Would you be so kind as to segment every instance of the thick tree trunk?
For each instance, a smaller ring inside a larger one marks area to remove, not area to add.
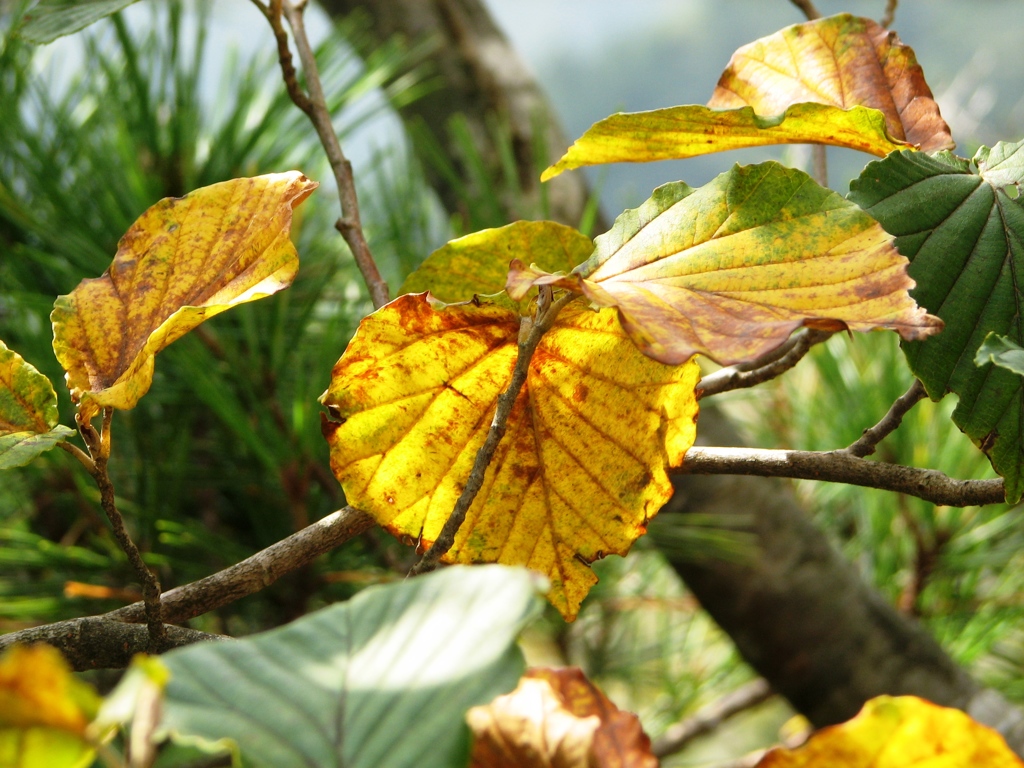
[[[701,514],[722,515],[750,514],[758,549],[756,558],[743,563],[712,560],[701,562],[668,558],[704,607],[733,640],[746,660],[818,728],[851,718],[869,698],[884,694],[911,694],[970,712],[975,718],[999,729],[1018,752],[1024,752],[1024,716],[996,693],[984,689],[953,661],[919,623],[898,612],[871,589],[810,521],[784,482],[746,476],[676,476],[677,493],[652,524],[652,534],[657,538],[657,524],[671,515]],[[722,446],[741,445],[740,437],[724,418],[706,418],[715,412],[706,407],[700,421],[701,443]]]
[[[703,605],[732,638],[747,661],[817,727],[853,717],[867,699],[880,694],[914,694],[944,705],[958,707],[1000,730],[1018,753],[1024,754],[1024,715],[993,691],[983,689],[957,666],[917,622],[897,612],[863,581],[811,523],[783,482],[758,477],[675,477],[676,495],[660,515],[750,513],[760,550],[756,561],[740,564],[724,560],[700,563],[682,559],[671,562]],[[445,125],[455,113],[465,115],[485,157],[498,158],[487,123],[496,115],[510,121],[523,189],[536,195],[533,130],[543,124],[547,144],[556,154],[567,144],[537,83],[478,0],[320,0],[332,14],[362,9],[368,12],[379,40],[398,33],[414,43],[428,38],[437,41],[430,59],[445,85],[428,98],[403,109],[405,119],[422,119],[437,137],[445,135]],[[578,222],[588,193],[580,174],[564,174],[552,196],[554,217],[570,225]],[[716,409],[707,407],[700,417],[700,432],[706,445],[738,445],[737,432]],[[457,211],[457,194],[435,178],[441,199]]]
[[[441,82],[431,93],[400,109],[404,120],[420,120],[443,145],[450,160],[463,166],[463,179],[473,178],[466,165],[465,149],[448,129],[452,117],[463,116],[483,161],[495,179],[502,173],[499,151],[495,145],[495,125],[507,126],[521,194],[517,200],[505,200],[506,221],[485,222],[487,226],[501,225],[539,207],[539,171],[556,160],[569,144],[534,76],[492,20],[484,5],[476,0],[320,0],[327,12],[342,15],[361,9],[370,15],[376,43],[399,35],[411,44],[432,43],[428,63]],[[550,218],[574,226],[578,225],[589,193],[580,174],[565,174],[545,185]],[[459,212],[462,202],[456,190],[437,177],[435,187],[448,211]],[[547,156],[536,157],[537,149],[544,151]]]

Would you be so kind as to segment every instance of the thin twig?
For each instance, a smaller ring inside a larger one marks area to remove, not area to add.
[[[693,447],[687,453],[679,472],[696,474],[728,474],[791,478],[843,483],[907,494],[935,504],[959,507],[1003,503],[1006,498],[1003,479],[979,480],[959,480],[950,478],[941,472],[864,459],[852,455],[844,449],[826,452],[732,448]]]
[[[814,144],[811,146],[812,152],[812,158],[813,178],[822,187],[828,187],[827,147],[821,144]]]
[[[764,679],[759,678],[746,684],[704,707],[690,717],[672,726],[658,739],[652,745],[652,752],[658,759],[679,752],[694,739],[718,728],[727,720],[737,714],[764,702],[773,695],[772,689]]]
[[[451,514],[431,547],[411,570],[409,575],[413,576],[433,570],[454,544],[455,537],[483,483],[486,471],[503,436],[514,405],[526,380],[533,354],[543,335],[552,325],[558,313],[567,303],[576,298],[576,294],[568,293],[554,301],[550,300],[550,287],[541,287],[541,294],[535,319],[523,318],[520,329],[517,359],[510,382],[506,390],[499,395],[494,416],[483,445],[479,449],[464,488]]]
[[[334,225],[348,245],[370,293],[374,307],[378,308],[389,302],[389,289],[378,269],[363,232],[352,168],[342,149],[334,129],[330,113],[327,106],[314,54],[305,29],[303,15],[305,2],[294,3],[289,0],[271,0],[268,8],[257,0],[253,0],[271,24],[277,41],[280,65],[288,94],[295,104],[309,117],[323,146],[334,174],[339,193],[342,215]],[[291,28],[308,89],[308,94],[303,92],[298,82],[288,43],[288,38],[282,24],[282,11]]]
[[[893,404],[885,416],[875,425],[865,430],[860,438],[844,450],[854,456],[862,458],[874,453],[879,442],[898,428],[907,412],[922,399],[926,397],[926,392],[924,386],[920,380],[916,379],[908,391],[898,398]]]
[[[821,17],[820,13],[816,8],[811,0],[791,0],[792,4],[799,8],[804,13],[808,20],[813,20]]]
[[[110,455],[112,408],[108,406],[103,409],[103,430],[98,435],[90,423],[85,430],[80,420],[80,431],[92,455],[93,466],[90,472],[100,490],[100,503],[110,523],[114,536],[140,581],[144,600],[146,621],[149,631],[149,651],[156,654],[167,649],[167,635],[161,612],[161,588],[156,576],[145,564],[140,551],[128,532],[122,516],[116,506],[114,488],[107,468]]]
[[[314,559],[373,527],[377,523],[369,515],[351,507],[345,507],[304,528],[292,535],[221,571],[186,585],[170,590],[162,596],[162,607],[165,621],[171,623],[183,622],[262,590],[283,576],[311,563]],[[104,614],[103,618],[135,623],[144,621],[144,604],[138,602]]]
[[[711,768],[756,768],[768,752],[768,750],[760,749],[739,758],[732,759],[727,762],[714,764]]]
[[[898,0],[888,0],[884,14],[880,22],[881,26],[887,29],[890,28],[894,20],[896,10],[898,4]]]
[[[826,340],[832,336],[831,332],[809,329],[803,333],[793,337],[777,350],[764,356],[754,363],[754,367],[739,365],[721,369],[703,378],[698,384],[696,390],[698,397],[702,398],[737,389],[748,388],[775,378],[796,365],[809,351],[813,346]],[[784,349],[783,355],[777,354]]]

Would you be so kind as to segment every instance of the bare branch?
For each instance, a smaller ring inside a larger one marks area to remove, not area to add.
[[[881,26],[887,29],[891,26],[894,20],[896,9],[898,4],[898,0],[888,0],[884,14],[880,22]]]
[[[316,558],[373,527],[376,523],[369,515],[351,507],[345,507],[238,563],[210,576],[171,590],[163,595],[163,608],[165,621],[173,623],[183,622],[264,589],[282,576],[308,564]],[[102,618],[135,623],[143,621],[143,604],[138,602],[104,614]]]
[[[804,13],[808,20],[812,20],[821,18],[821,14],[816,8],[811,0],[791,0],[792,4],[799,8]]]
[[[701,709],[692,716],[670,727],[652,746],[652,751],[655,756],[661,758],[680,751],[695,738],[713,731],[734,715],[751,708],[769,699],[774,693],[765,679],[759,678],[744,685]]]
[[[860,438],[844,450],[856,457],[863,458],[875,452],[878,443],[898,428],[907,412],[922,399],[927,395],[921,380],[916,379],[908,391],[898,398],[887,413],[878,424],[865,430]]]
[[[148,650],[150,646],[149,628],[138,624],[130,624],[98,616],[92,616],[63,621],[18,631],[0,636],[0,653],[15,644],[47,643],[61,651],[75,671],[83,671],[91,669],[119,669],[127,667],[134,655]],[[209,640],[226,640],[231,638],[168,624],[165,628],[164,650]]]
[[[824,331],[808,329],[801,334],[790,338],[784,345],[760,358],[752,364],[731,366],[717,371],[702,379],[698,384],[696,390],[699,398],[706,397],[737,389],[748,388],[775,378],[796,365],[808,352],[813,346],[830,338],[832,333]]]
[[[935,504],[959,507],[1003,503],[1005,499],[1003,479],[979,480],[955,480],[938,471],[921,469],[859,458],[843,450],[823,452],[737,448],[715,448],[693,447],[686,453],[680,472],[695,474],[732,474],[805,479],[843,483],[892,491],[917,497]]]
[[[464,488],[452,512],[434,543],[421,559],[410,571],[410,575],[416,575],[433,570],[454,543],[455,537],[482,485],[486,471],[503,436],[515,402],[526,380],[533,354],[542,336],[551,326],[561,308],[578,296],[572,293],[567,293],[556,301],[551,301],[551,288],[542,286],[535,319],[523,318],[519,334],[519,343],[516,363],[508,388],[498,396],[495,414],[484,443],[479,449]]]
[[[149,653],[158,653],[167,649],[167,636],[161,610],[161,590],[159,582],[154,573],[146,566],[140,551],[128,532],[115,502],[115,491],[107,469],[111,448],[111,427],[113,408],[107,405],[102,412],[102,430],[99,432],[79,414],[76,418],[80,432],[91,456],[91,466],[83,462],[96,483],[100,493],[100,503],[110,523],[116,541],[126,555],[142,586],[146,619],[150,641],[148,648]]]
[[[284,82],[290,98],[302,111],[312,118],[313,112],[313,106],[311,100],[303,91],[299,84],[289,45],[288,36],[282,22],[282,0],[271,0],[269,6],[258,0],[250,0],[258,7],[270,24],[274,34],[278,50],[278,56]]]
[[[305,29],[303,14],[306,3],[287,0],[271,0],[269,7],[253,0],[270,23],[277,41],[280,65],[288,93],[293,101],[309,118],[317,133],[333,171],[338,189],[342,214],[334,225],[348,245],[370,293],[374,307],[378,308],[389,302],[389,289],[378,269],[363,232],[351,164],[346,157],[335,132],[324,94],[314,54]],[[291,28],[309,92],[304,93],[298,83],[288,44],[288,38],[282,24],[282,12]]]

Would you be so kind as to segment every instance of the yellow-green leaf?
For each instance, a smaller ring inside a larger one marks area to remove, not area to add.
[[[74,431],[58,423],[57,398],[48,378],[0,341],[0,470],[22,466],[65,439]]]
[[[912,696],[893,697],[881,696],[868,702],[857,716],[845,723],[823,729],[814,734],[806,745],[794,750],[778,748],[768,753],[758,764],[758,768],[905,768],[964,768],[971,766],[990,768],[1021,768],[1024,764],[1009,748],[997,732],[976,722],[960,710],[945,708]]]
[[[429,291],[433,297],[448,303],[471,300],[473,296],[494,294],[504,290],[507,268],[511,260],[526,255],[548,272],[569,271],[588,257],[594,249],[592,240],[573,228],[552,221],[519,221],[503,227],[483,230],[452,241],[431,254],[416,271],[411,274],[399,290],[400,294]]]
[[[896,35],[869,19],[842,14],[792,26],[740,48],[732,56],[708,105],[715,108],[731,109],[750,105],[758,115],[779,115],[795,104],[811,102],[847,109],[858,106],[872,107],[884,113],[889,136],[929,152],[954,147],[948,126],[943,120],[912,49],[902,44]]]
[[[93,757],[93,749],[86,739],[86,728],[99,710],[100,698],[93,689],[75,678],[60,652],[48,645],[39,644],[32,646],[14,646],[0,657],[0,766],[17,766],[21,768],[73,768],[90,765]]]
[[[582,293],[598,306],[618,308],[624,329],[643,353],[666,364],[679,364],[699,352],[724,365],[752,360],[778,347],[800,326],[832,330],[893,329],[905,339],[919,339],[941,330],[942,322],[919,308],[907,293],[915,284],[907,275],[907,260],[894,249],[891,236],[857,206],[818,185],[804,173],[773,162],[731,169],[697,191],[680,182],[661,186],[643,206],[620,215],[611,231],[596,239],[594,255],[567,277],[545,276],[541,270],[515,263],[509,274],[508,289],[514,299],[532,284],[548,283]]]
[[[846,147],[879,156],[908,147],[905,142],[893,138],[887,130],[885,117],[879,110],[856,106],[850,109],[820,103],[799,103],[762,117],[749,106],[732,109],[714,109],[696,104],[636,113],[617,113],[596,123],[578,138],[558,162],[544,171],[540,179],[545,181],[565,171],[584,166],[620,162],[643,162],[687,158],[734,149],[782,144],[815,143]]]
[[[228,181],[199,189],[180,199],[166,198],[148,209],[123,236],[111,267],[100,278],[83,280],[71,294],[57,298],[52,316],[55,354],[67,373],[67,384],[86,419],[105,406],[131,409],[151,386],[155,354],[205,320],[240,303],[268,296],[290,285],[298,268],[298,257],[289,237],[293,209],[318,185],[297,171]]]
[[[540,343],[499,447],[447,560],[466,563],[493,562],[527,566],[550,577],[552,603],[570,620],[596,578],[588,564],[608,554],[624,554],[671,494],[667,468],[679,465],[694,439],[697,407],[693,391],[700,373],[695,363],[669,368],[641,356],[624,335],[613,312],[592,312],[575,303],[565,308]],[[498,396],[508,385],[516,358],[519,316],[510,309],[487,303],[433,310],[424,294],[408,294],[366,318],[332,373],[331,385],[321,400],[338,421],[325,421],[323,430],[331,448],[331,465],[350,503],[368,512],[396,536],[428,545],[435,539],[452,510],[490,425]]]

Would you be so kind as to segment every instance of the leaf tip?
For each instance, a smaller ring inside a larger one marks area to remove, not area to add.
[[[564,163],[564,155],[558,162],[550,166],[543,171],[540,177],[540,182],[546,182],[560,175],[563,171],[567,169]]]

